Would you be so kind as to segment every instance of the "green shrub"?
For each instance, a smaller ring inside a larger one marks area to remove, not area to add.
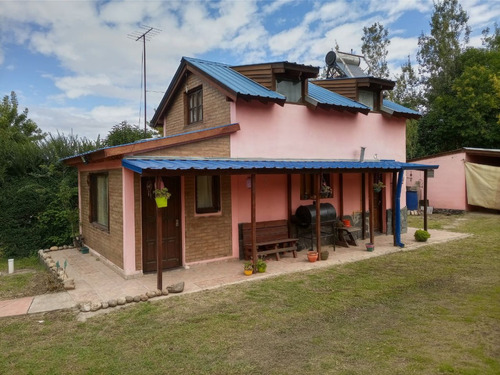
[[[421,242],[426,242],[428,238],[432,237],[431,236],[430,233],[424,230],[419,229],[418,231],[417,229],[414,235],[416,241]]]

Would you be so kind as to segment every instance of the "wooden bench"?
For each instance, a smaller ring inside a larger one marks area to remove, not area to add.
[[[256,239],[257,255],[265,255],[274,254],[278,261],[280,258],[280,253],[288,252],[292,252],[294,258],[297,257],[297,245],[298,238],[289,238],[288,229],[288,220],[277,220],[273,221],[256,222]],[[252,258],[252,238],[251,223],[241,223],[242,233],[242,237],[244,256],[247,260]]]

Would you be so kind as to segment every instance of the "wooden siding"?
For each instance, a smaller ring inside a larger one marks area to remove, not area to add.
[[[343,96],[353,100],[357,100],[357,83],[355,79],[347,79],[337,80],[333,79],[331,80],[323,80],[311,81],[315,84],[330,91],[337,93]]]
[[[232,67],[235,70],[256,82],[267,88],[271,90],[275,90],[275,85],[273,81],[273,73],[271,64],[263,64],[259,65],[252,65]]]

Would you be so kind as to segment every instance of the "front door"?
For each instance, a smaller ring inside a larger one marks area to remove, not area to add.
[[[181,200],[180,177],[162,177],[163,182],[171,194],[167,207],[160,209],[162,213],[162,237],[163,255],[162,268],[166,269],[178,267],[182,265],[181,226]],[[141,179],[142,205],[143,272],[157,271],[156,240],[156,226],[157,210],[153,192],[155,187],[155,177],[144,177]]]
[[[380,192],[375,191],[373,192],[374,196],[374,232],[384,232],[384,214],[383,216],[384,208],[384,192],[383,188]],[[375,173],[373,182],[374,184],[379,183],[383,181],[383,175],[380,173]]]

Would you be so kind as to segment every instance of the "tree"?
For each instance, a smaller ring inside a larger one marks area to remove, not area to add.
[[[482,31],[483,38],[482,39],[482,43],[485,48],[489,50],[499,50],[500,48],[500,28],[499,28],[497,23],[495,23],[494,26],[494,30],[493,35],[489,35],[490,29],[489,27],[488,27]]]
[[[113,126],[108,135],[104,141],[105,146],[115,146],[134,142],[143,139],[151,138],[159,133],[154,130],[150,129],[145,132],[137,125],[132,125],[127,123],[127,121],[122,121],[122,122]]]
[[[469,40],[470,29],[467,24],[468,16],[457,0],[443,0],[434,3],[434,11],[431,18],[430,27],[431,25],[430,35],[425,35],[422,33],[418,40],[419,50],[417,54],[417,60],[420,65],[420,71],[422,82],[424,86],[424,103],[427,107],[437,97],[442,94],[451,92],[453,81],[456,76],[457,65],[457,58],[464,50]]]
[[[388,53],[387,48],[390,43],[388,36],[388,30],[384,29],[383,25],[377,22],[372,25],[373,26],[363,28],[362,46],[361,50],[369,66],[368,73],[373,76],[379,78],[389,78],[389,71],[386,59]]]
[[[390,99],[402,105],[417,110],[421,102],[421,94],[420,81],[411,63],[410,56],[408,56],[407,62],[401,66],[401,73],[396,76],[396,82],[394,90],[390,92]]]
[[[37,159],[39,155],[36,151],[36,141],[42,139],[44,135],[38,127],[35,122],[28,118],[28,111],[27,107],[21,114],[18,110],[18,101],[15,92],[11,92],[10,97],[6,94],[0,104],[0,187],[7,174],[20,176],[30,172],[32,168],[41,161]]]
[[[500,141],[500,51],[491,51],[475,48],[470,48],[458,57],[456,63],[458,74],[453,82],[449,93],[442,93],[431,103],[430,109],[420,122],[419,134],[420,154],[425,155],[465,147],[498,148]]]

